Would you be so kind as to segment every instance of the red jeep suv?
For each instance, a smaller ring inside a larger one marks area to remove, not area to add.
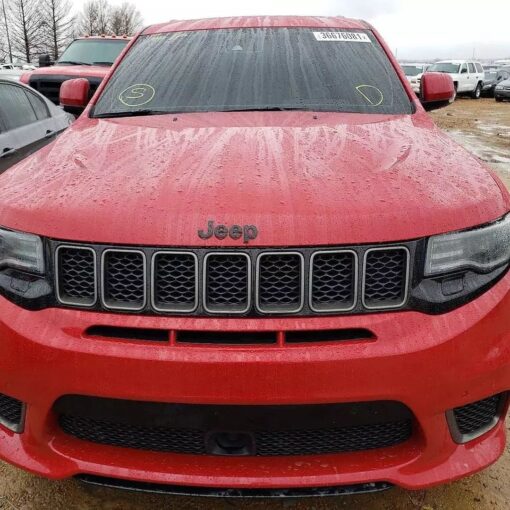
[[[148,28],[132,41],[77,121],[63,136],[0,176],[0,457],[26,470],[55,479],[74,477],[93,483],[180,493],[234,495],[323,495],[383,489],[395,484],[414,490],[457,479],[487,467],[503,453],[510,378],[510,196],[499,179],[478,160],[442,134],[424,110],[448,103],[454,92],[451,78],[434,72],[424,76],[420,103],[378,32],[363,22],[342,18],[262,17],[177,21]],[[89,82],[77,78],[62,85],[61,103],[75,107],[86,104]]]

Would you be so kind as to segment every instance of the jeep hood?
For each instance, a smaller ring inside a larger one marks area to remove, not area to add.
[[[425,113],[402,117],[372,115],[295,112],[266,112],[262,113],[214,113],[104,119],[81,118],[56,141],[0,176],[0,225],[53,238],[93,242],[179,246],[243,246],[243,240],[200,239],[196,231],[206,228],[208,220],[227,225],[257,225],[259,236],[251,245],[268,246],[333,245],[406,240],[475,226],[501,217],[510,207],[507,194],[480,162],[439,131]]]

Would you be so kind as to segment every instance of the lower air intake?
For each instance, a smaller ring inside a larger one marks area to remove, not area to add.
[[[461,407],[456,408],[453,412],[458,430],[463,435],[469,435],[476,434],[489,428],[499,416],[503,395],[499,394]]]
[[[348,404],[279,406],[232,406],[172,404],[124,401],[67,395],[54,404],[61,428],[67,434],[81,440],[111,446],[180,454],[238,456],[296,456],[330,454],[369,450],[394,446],[410,439],[412,434],[412,412],[404,405],[397,402],[369,402]]]
[[[23,425],[23,403],[16,399],[0,393],[0,423],[14,432],[21,432]]]

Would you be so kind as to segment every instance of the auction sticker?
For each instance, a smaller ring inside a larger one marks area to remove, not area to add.
[[[344,42],[360,42],[371,43],[371,39],[369,37],[366,33],[356,32],[313,32],[315,37],[317,41]]]

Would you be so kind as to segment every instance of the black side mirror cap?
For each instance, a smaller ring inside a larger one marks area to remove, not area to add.
[[[54,63],[51,58],[49,54],[41,54],[39,57],[39,67],[48,67],[53,65]]]

